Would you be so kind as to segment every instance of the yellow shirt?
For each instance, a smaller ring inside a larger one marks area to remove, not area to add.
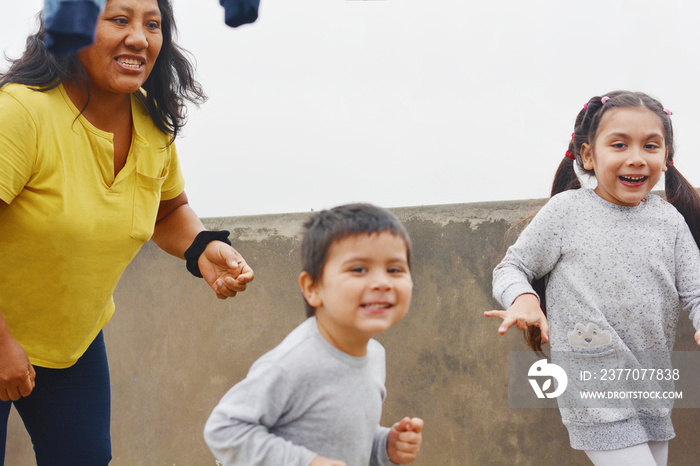
[[[114,177],[112,134],[99,130],[87,121],[69,99],[62,86],[47,92],[34,91],[23,85],[9,84],[0,89],[0,197],[7,205],[0,208],[0,312],[6,321],[13,336],[25,349],[32,364],[50,368],[65,368],[74,364],[114,313],[113,292],[124,269],[152,234],[160,201],[174,198],[184,190],[184,183],[174,145],[168,145],[169,136],[158,130],[141,104],[132,96],[133,138],[125,167]]]

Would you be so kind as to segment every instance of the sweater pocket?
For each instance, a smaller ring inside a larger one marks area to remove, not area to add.
[[[663,398],[663,382],[658,380],[654,375],[657,371],[648,368],[664,365],[650,362],[658,359],[644,353],[634,353],[625,347],[624,343],[618,340],[619,347],[614,345],[611,341],[590,347],[570,346],[566,359],[570,379],[571,391],[567,390],[566,396],[558,400],[565,423],[574,422],[586,424],[615,422],[631,418],[642,413],[657,418],[669,416],[673,402]]]
[[[620,386],[620,381],[617,375],[621,366],[618,351],[610,342],[595,347],[587,348],[572,346],[564,357],[567,370],[570,380],[569,387],[564,396],[560,397],[558,401],[563,420],[566,425],[572,422],[586,425],[619,421],[633,417],[635,412],[633,404],[628,400],[616,398],[615,394]]]
[[[574,386],[578,391],[586,393],[601,393],[614,388],[619,383],[618,371],[620,364],[618,352],[612,343],[606,343],[595,347],[587,348],[571,346],[567,355],[567,363],[569,376]],[[582,395],[586,396],[601,396],[599,395]]]

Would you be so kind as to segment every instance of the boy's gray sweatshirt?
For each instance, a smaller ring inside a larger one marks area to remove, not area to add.
[[[215,408],[205,426],[204,437],[215,457],[226,465],[307,466],[317,455],[344,461],[350,466],[391,465],[387,452],[388,428],[379,427],[383,401],[385,397],[385,352],[380,343],[371,339],[364,357],[353,357],[333,347],[319,333],[315,317],[311,317],[294,330],[276,347],[254,363],[245,379],[237,384],[226,394]]]
[[[613,361],[618,366],[644,366],[645,354],[652,354],[669,367],[679,313],[679,304],[688,311],[696,329],[700,328],[700,253],[684,219],[673,206],[655,195],[649,195],[637,206],[625,207],[603,200],[591,188],[565,191],[551,198],[526,228],[493,273],[493,294],[506,310],[520,294],[534,293],[530,281],[548,275],[546,289],[547,316],[550,329],[550,348],[553,354],[566,354],[568,360],[619,358],[621,354],[635,361]],[[607,450],[627,447],[652,440],[663,441],[674,437],[669,409],[645,409],[630,401],[623,409],[563,406],[559,399],[563,422],[568,427],[572,448],[588,450]]]

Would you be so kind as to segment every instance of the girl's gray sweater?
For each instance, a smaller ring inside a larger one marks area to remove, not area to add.
[[[606,202],[590,189],[565,191],[549,200],[523,232],[493,273],[493,296],[507,309],[519,295],[534,292],[529,282],[548,274],[546,292],[551,354],[566,354],[569,361],[584,358],[625,358],[633,361],[616,361],[617,367],[646,366],[645,355],[652,354],[669,366],[679,313],[679,304],[688,311],[696,329],[700,329],[700,252],[682,216],[673,206],[655,195],[649,195],[638,206],[626,207]],[[621,408],[572,407],[559,401],[562,418],[569,431],[572,448],[588,450],[607,450],[627,447],[652,440],[663,441],[674,437],[669,409],[646,409],[631,401]]]

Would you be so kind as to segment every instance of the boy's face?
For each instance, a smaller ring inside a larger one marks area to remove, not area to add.
[[[301,288],[309,304],[314,307],[319,329],[324,338],[337,348],[351,355],[364,356],[369,338],[387,330],[405,316],[410,304],[413,284],[407,258],[407,246],[404,240],[390,232],[371,234],[361,234],[346,237],[331,244],[321,277],[314,283],[306,272],[302,272],[300,279]]]

